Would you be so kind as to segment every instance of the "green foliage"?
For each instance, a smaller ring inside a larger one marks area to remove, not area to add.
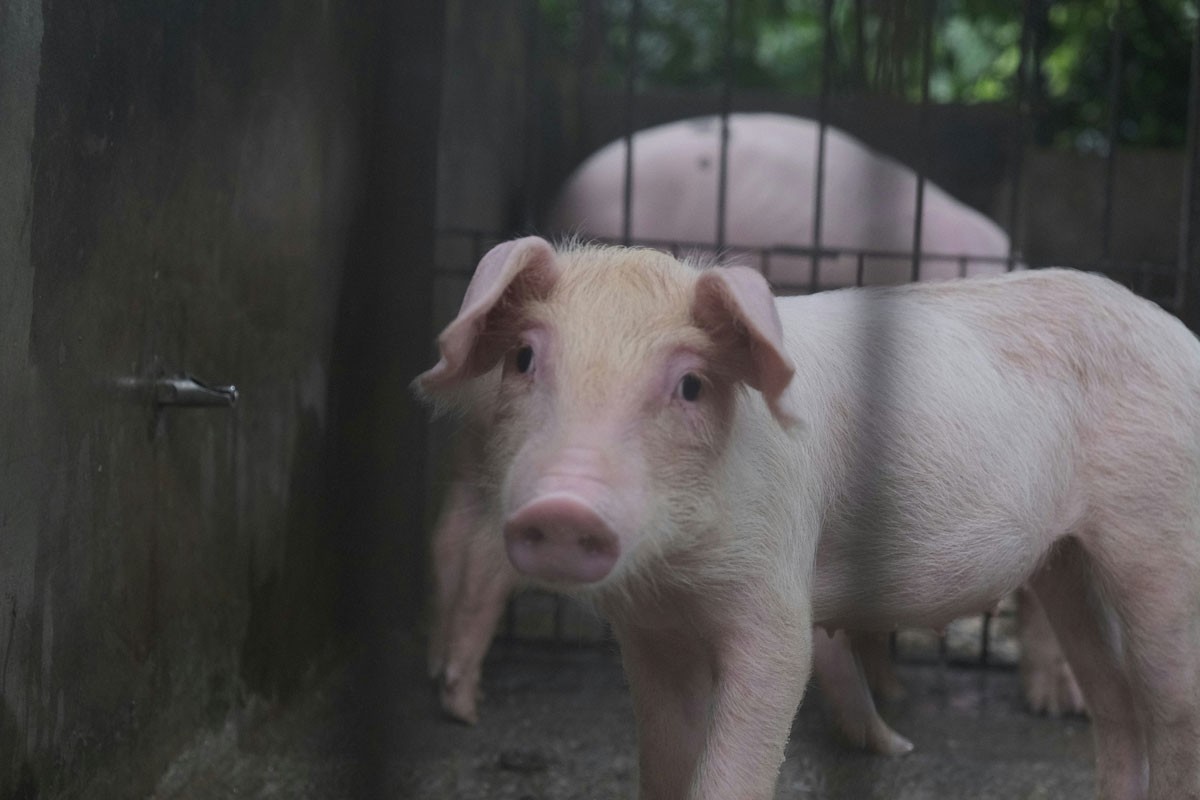
[[[929,95],[937,103],[1015,103],[1022,64],[1027,68],[1021,96],[1032,107],[1039,141],[1086,150],[1104,150],[1114,129],[1121,142],[1150,146],[1178,146],[1184,140],[1190,51],[1196,23],[1197,0],[833,0],[827,37],[824,0],[736,0],[730,41],[727,0],[641,0],[636,65],[637,87],[717,88],[730,79],[737,88],[770,89],[813,96],[822,90],[822,64],[829,57],[828,90],[836,94],[888,95],[918,102],[923,91],[923,44],[927,29],[932,31]],[[570,53],[580,39],[580,9],[591,2],[605,56],[593,74],[610,86],[625,85],[631,54],[628,20],[635,0],[538,0],[551,40]],[[1113,125],[1110,98],[1113,35],[1121,28],[1119,117]],[[1034,52],[1040,56],[1040,70],[1032,70]]]
[[[1159,146],[1179,146],[1185,139],[1190,52],[1196,24],[1196,3],[1191,0],[1154,0],[1091,2],[1077,0],[1050,5],[1045,18],[1045,54],[1042,65],[1041,86],[1046,103],[1040,111],[1040,138],[1064,146],[1102,150],[1107,147],[1111,127],[1120,142]],[[1112,38],[1118,22],[1120,30],[1119,112],[1114,126],[1110,111],[1109,93],[1113,76],[1111,58]]]

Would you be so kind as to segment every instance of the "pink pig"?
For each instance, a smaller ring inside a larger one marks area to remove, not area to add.
[[[980,611],[1028,580],[1043,602],[1092,711],[1101,797],[1200,798],[1200,343],[1176,319],[1104,278],[1065,270],[1015,273],[997,278],[775,299],[759,274],[744,268],[694,269],[656,251],[585,247],[559,251],[533,237],[496,246],[479,264],[458,316],[439,337],[440,360],[417,384],[437,405],[487,425],[480,482],[485,530],[502,531],[508,557],[520,573],[559,590],[587,594],[610,621],[621,648],[637,717],[641,798],[770,799],[792,719],[812,666],[814,623],[835,628],[940,627],[959,615]]]
[[[814,282],[810,256],[784,252],[771,255],[768,274],[775,282],[802,287],[830,288],[854,285],[859,264],[852,251],[865,249],[874,253],[863,262],[863,279],[868,285],[910,281],[918,176],[905,165],[872,150],[842,130],[827,127],[820,242],[824,248],[848,252],[823,258]],[[731,248],[811,247],[814,243],[815,195],[819,125],[811,120],[770,113],[738,113],[729,116],[725,244]],[[669,123],[638,132],[634,137],[632,202],[630,210],[632,240],[640,242],[709,244],[716,243],[721,129],[717,116]],[[1010,241],[1001,227],[928,181],[923,195],[920,280],[941,280],[966,275],[998,274],[1005,271]],[[551,229],[618,241],[623,236],[626,145],[622,138],[594,153],[569,178],[551,216]]]

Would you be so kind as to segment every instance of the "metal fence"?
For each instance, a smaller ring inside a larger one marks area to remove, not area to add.
[[[919,280],[923,263],[949,259],[965,276],[967,262],[988,259],[975,253],[934,253],[923,250],[923,207],[930,178],[932,118],[939,105],[932,99],[931,80],[934,45],[948,0],[910,0],[906,4],[855,0],[813,0],[823,28],[816,96],[790,98],[792,105],[818,124],[811,244],[750,247],[728,234],[729,115],[763,107],[764,93],[739,88],[734,69],[739,15],[751,6],[743,0],[724,0],[723,27],[718,33],[722,51],[719,82],[703,90],[701,108],[721,118],[715,234],[711,241],[640,240],[633,235],[632,210],[638,177],[634,169],[635,133],[653,122],[661,122],[669,110],[646,108],[642,101],[643,67],[638,54],[649,0],[579,0],[584,13],[601,8],[608,23],[621,29],[609,37],[624,42],[619,88],[609,93],[620,96],[619,118],[625,149],[622,235],[612,241],[662,249],[678,254],[698,249],[737,253],[741,262],[757,266],[781,293],[807,293],[819,287],[818,272],[822,259],[851,258],[857,265],[855,282],[861,286],[867,263],[873,259],[905,259],[911,264],[910,279]],[[822,197],[826,189],[826,134],[836,123],[838,53],[852,52],[862,58],[864,24],[894,11],[900,5],[913,13],[900,51],[895,41],[887,43],[918,83],[901,100],[918,146],[905,160],[916,176],[912,248],[905,251],[832,247],[822,240]],[[1087,234],[1098,238],[1087,255],[1054,258],[1053,265],[1102,272],[1169,309],[1196,330],[1200,314],[1197,257],[1200,252],[1200,212],[1197,113],[1200,102],[1200,24],[1175,32],[1190,49],[1189,69],[1177,79],[1187,86],[1185,137],[1180,148],[1178,223],[1174,257],[1131,257],[1116,253],[1113,233],[1120,200],[1137,203],[1138,198],[1122,197],[1118,178],[1122,109],[1128,92],[1123,77],[1129,67],[1128,0],[1108,2],[1107,92],[1095,101],[1103,110],[1104,145],[1091,157],[1102,174],[1099,218]],[[1049,265],[1024,246],[1027,215],[1037,213],[1034,201],[1049,197],[1064,187],[1032,184],[1027,159],[1045,99],[1040,96],[1045,18],[1062,4],[1046,0],[1013,2],[1013,22],[1019,25],[1019,60],[1005,99],[986,108],[992,120],[1000,119],[996,145],[1002,152],[1005,192],[991,213],[1009,235],[1009,252],[996,260],[1008,269]],[[945,632],[903,632],[893,636],[893,649],[905,660],[1006,667],[1016,664],[1014,606],[1007,600],[993,613],[958,622]],[[440,255],[438,277],[443,319],[455,307],[477,261],[492,244],[518,234],[541,230],[537,213],[549,206],[550,197],[530,197],[541,189],[534,183],[518,205],[524,210],[510,230],[486,230],[449,226],[439,231]],[[568,600],[540,592],[527,592],[511,602],[499,633],[503,639],[571,644],[604,642],[607,633],[595,618]],[[562,113],[561,103],[543,102],[536,80],[531,85],[525,119],[526,159],[537,160],[538,133],[547,129],[545,114]],[[538,3],[529,3],[527,18],[533,26],[529,72],[537,73],[549,33]],[[772,276],[772,264],[782,257],[810,259],[812,267],[808,281],[780,282]],[[835,35],[834,14],[852,17],[858,41],[838,42]],[[582,107],[580,127],[613,127],[613,118],[587,119]],[[575,80],[580,87],[596,69],[580,59]],[[775,97],[765,100],[768,110],[780,108]]]

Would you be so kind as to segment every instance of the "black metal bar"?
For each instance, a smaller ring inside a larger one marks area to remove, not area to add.
[[[824,37],[818,117],[817,167],[815,175],[812,243],[812,271],[814,278],[818,272],[822,238],[824,175],[825,165],[826,135],[828,124],[828,111],[832,64],[833,37],[832,20],[833,0],[824,0],[823,12]]]
[[[1011,187],[1008,214],[1009,252],[1006,268],[1011,271],[1020,260],[1020,250],[1018,245],[1020,205],[1025,137],[1027,61],[1032,33],[1033,4],[1037,0],[1024,0],[1022,31],[1020,41],[1020,53],[1016,78],[1015,96],[1011,148],[1012,148]],[[1041,67],[1035,64],[1035,68]]]
[[[605,34],[602,6],[606,0],[582,0],[579,4],[580,24],[580,37],[576,65],[576,85],[579,91],[578,101],[574,103],[573,123],[576,130],[583,131],[588,122],[588,109],[593,106],[592,98],[603,57]]]
[[[866,49],[864,17],[865,13],[863,0],[855,0],[854,6],[855,10],[855,68],[856,82],[855,89],[864,94],[867,87],[866,70]]]
[[[564,610],[567,602],[566,598],[560,595],[554,595],[553,625],[553,641],[556,643],[562,643],[564,636]]]
[[[1195,289],[1190,275],[1194,253],[1192,219],[1197,203],[1197,186],[1198,148],[1200,144],[1200,132],[1197,127],[1200,114],[1200,22],[1194,33],[1189,72],[1189,90],[1184,177],[1182,193],[1174,301],[1176,313],[1194,330],[1200,329],[1200,314],[1193,297]]]
[[[929,150],[927,145],[928,131],[928,114],[929,110],[934,8],[931,0],[925,0],[922,5],[923,20],[922,29],[923,38],[921,76],[921,95],[919,111],[919,156],[917,166],[917,179],[914,220],[913,225],[913,243],[911,273],[911,279],[914,283],[920,279],[924,200],[926,176],[929,166]]]
[[[993,614],[989,611],[983,613],[982,622],[980,656],[979,663],[985,667],[988,663],[990,652],[990,640],[991,626],[993,619]]]
[[[760,274],[769,281],[770,267],[770,252],[768,248],[763,248],[760,253]]]
[[[1101,258],[1103,263],[1107,263],[1111,258],[1113,212],[1114,206],[1113,199],[1115,180],[1115,168],[1120,128],[1121,94],[1123,63],[1124,18],[1121,0],[1116,0],[1116,5],[1112,18],[1112,30],[1110,38],[1110,78],[1108,90],[1108,144],[1105,167],[1104,201],[1102,215],[1102,239]]]
[[[911,250],[891,250],[824,246],[819,252],[810,246],[777,244],[769,247],[772,256],[810,257],[817,252],[823,258],[841,258],[902,259],[911,255]],[[1144,272],[1163,278],[1174,278],[1178,269],[1178,261],[1174,257],[1169,263],[1143,260],[1125,261],[1113,261],[1110,266],[1114,274],[1123,271],[1131,274]],[[1009,258],[1005,255],[992,256],[950,251],[925,251],[923,261],[945,261],[958,262],[961,270],[970,263],[1005,265]],[[448,227],[438,230],[439,237],[456,236],[475,241],[478,257],[485,241],[501,241],[508,234],[463,228]],[[703,250],[711,247],[711,242],[641,238],[638,242],[647,247],[655,248],[678,255],[685,249]],[[1079,269],[1094,269],[1094,262],[1056,259],[1053,264],[1030,261],[1025,265],[1031,268],[1050,266],[1064,266]],[[437,277],[471,277],[473,266],[464,268],[439,266],[436,272]],[[598,243],[619,244],[618,237],[593,237],[588,240]],[[743,245],[733,242],[729,246],[751,252],[762,252],[765,248]]]
[[[864,284],[865,270],[865,252],[860,250],[857,254],[856,271],[856,276],[855,285],[861,288]]]
[[[526,27],[529,32],[529,55],[526,63],[525,78],[526,88],[524,123],[524,144],[522,151],[524,180],[521,186],[521,228],[525,233],[534,230],[538,207],[537,194],[541,184],[540,175],[541,160],[538,156],[538,148],[542,138],[542,109],[544,104],[539,101],[539,90],[542,71],[540,66],[544,60],[542,36],[541,15],[536,0],[526,0],[525,7]]]
[[[641,0],[632,0],[628,29],[628,59],[626,67],[625,101],[625,141],[626,147],[624,177],[624,188],[622,202],[622,243],[628,246],[631,242],[632,225],[633,159],[633,139],[636,123],[634,111],[635,90],[638,56],[638,45],[640,30]]]
[[[858,257],[895,260],[910,257],[911,249],[893,250],[823,246],[819,251],[812,247],[801,245],[774,245],[770,247],[773,255],[788,255],[800,257],[811,257],[818,252],[821,258]],[[925,261],[938,260],[971,263],[1005,265],[1009,256],[994,256],[948,251],[927,251],[922,255]],[[1112,270],[1120,269],[1131,272],[1146,270],[1155,276],[1172,277],[1177,273],[1178,261],[1160,262],[1140,260],[1113,262]],[[641,238],[639,244],[677,254],[684,248],[702,250],[711,247],[711,242]],[[498,242],[509,234],[502,232],[477,231],[469,228],[446,227],[438,231],[439,236],[453,236]],[[1079,269],[1090,269],[1095,266],[1090,262],[1062,261],[1056,260],[1053,265],[1030,261],[1026,266],[1067,266]],[[438,276],[470,276],[471,270],[464,271],[453,268],[438,268]],[[589,241],[611,244],[620,244],[619,237],[590,237]],[[748,251],[758,252],[764,248],[731,242],[730,247]]]
[[[516,618],[516,608],[517,598],[512,596],[506,604],[503,623],[504,637],[506,640],[511,641],[515,638]]]
[[[720,119],[720,133],[716,233],[716,252],[721,255],[725,247],[726,236],[728,177],[729,118],[731,110],[734,79],[735,11],[736,0],[726,0],[725,34],[724,47],[724,75],[722,83]]]

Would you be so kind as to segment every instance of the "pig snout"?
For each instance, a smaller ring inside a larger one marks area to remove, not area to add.
[[[568,492],[559,492],[537,497],[513,513],[505,525],[504,533],[509,559],[517,570],[532,577],[559,583],[594,583],[606,577],[616,564],[620,550],[619,539],[612,529],[586,500]]]

